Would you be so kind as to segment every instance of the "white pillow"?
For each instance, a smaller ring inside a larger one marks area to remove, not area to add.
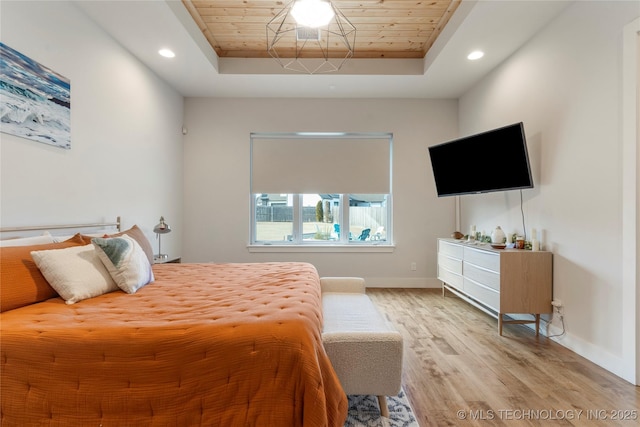
[[[70,304],[117,290],[118,287],[101,261],[92,245],[86,245],[60,249],[37,251],[32,251],[31,255],[35,263],[47,281],[66,302]]]
[[[93,238],[92,242],[96,250],[98,256],[120,289],[130,294],[134,293],[139,289],[149,283],[154,281],[154,277],[151,265],[146,254],[136,240],[125,234],[121,236],[112,238]]]
[[[54,243],[55,241],[53,237],[47,230],[41,236],[37,236],[21,238],[17,238],[4,240],[0,240],[0,247],[5,247],[26,246],[43,244]]]

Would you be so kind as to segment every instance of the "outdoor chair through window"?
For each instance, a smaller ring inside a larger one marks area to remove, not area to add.
[[[369,237],[371,229],[369,228],[365,228],[367,229],[362,230],[361,234],[357,237],[357,240],[361,241],[365,241]]]

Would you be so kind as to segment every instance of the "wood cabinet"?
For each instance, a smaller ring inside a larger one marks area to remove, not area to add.
[[[502,335],[503,324],[516,323],[535,323],[537,336],[539,332],[540,315],[552,312],[552,252],[510,249],[496,250],[488,244],[472,244],[452,239],[438,239],[438,279],[442,281],[443,296],[449,291],[498,319],[499,334]],[[533,320],[509,318],[509,314],[533,314]]]

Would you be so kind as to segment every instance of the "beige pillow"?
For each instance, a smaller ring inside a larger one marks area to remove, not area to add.
[[[36,251],[31,252],[31,256],[44,277],[60,296],[69,304],[117,290],[117,285],[99,258],[93,245],[86,245],[63,249]]]
[[[152,268],[146,255],[141,247],[136,240],[125,234],[121,236],[113,238],[95,238],[91,240],[98,256],[120,289],[130,294],[134,293],[140,288],[154,280]]]

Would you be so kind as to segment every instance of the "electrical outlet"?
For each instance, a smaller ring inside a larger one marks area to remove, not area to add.
[[[554,309],[554,313],[558,314],[559,315],[563,315],[563,305],[561,300],[553,300],[551,303]]]
[[[410,267],[411,271],[415,271],[417,270],[417,266],[416,262],[412,262],[410,265]]]

